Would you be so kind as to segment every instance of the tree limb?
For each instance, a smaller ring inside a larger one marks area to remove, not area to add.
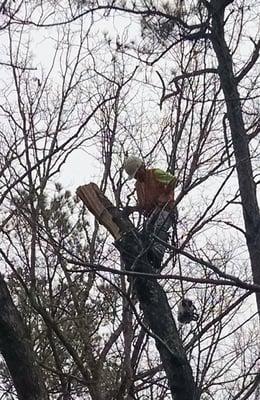
[[[247,64],[236,77],[236,83],[238,83],[246,76],[248,72],[252,69],[256,62],[259,57],[260,45],[260,39],[256,44],[254,41],[255,48],[251,56],[251,58],[248,62]],[[251,40],[252,42],[252,39]]]
[[[122,258],[125,265],[125,269],[148,274],[148,276],[135,278],[133,283],[145,320],[154,336],[157,348],[159,352],[162,363],[168,379],[169,385],[172,395],[175,400],[198,400],[198,392],[194,380],[191,369],[170,308],[167,297],[163,289],[155,278],[148,277],[153,272],[153,268],[148,262],[145,250],[145,244],[139,236],[131,222],[108,200],[95,184],[91,184],[77,189],[77,193],[86,205],[90,204],[90,210],[99,221],[102,224],[116,237],[120,231],[121,237],[116,241],[115,245],[120,252]],[[94,189],[96,195],[105,208],[104,212],[100,214],[100,203],[96,208],[94,203],[88,199],[88,190],[90,189],[90,198]],[[85,197],[85,202],[82,194],[82,190]],[[101,218],[105,214],[105,219]],[[108,212],[111,217],[108,217]],[[113,226],[116,225],[117,229]]]
[[[48,394],[46,390],[45,385],[37,365],[36,360],[31,344],[31,340],[21,316],[13,302],[6,284],[1,274],[0,277],[0,350],[5,360],[11,375],[19,400],[48,400]]]

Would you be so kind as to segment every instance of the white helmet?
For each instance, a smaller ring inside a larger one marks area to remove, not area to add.
[[[124,162],[124,169],[127,173],[129,175],[129,179],[133,179],[134,178],[136,173],[140,167],[144,164],[142,160],[140,158],[133,156],[129,156],[131,157],[127,157]]]

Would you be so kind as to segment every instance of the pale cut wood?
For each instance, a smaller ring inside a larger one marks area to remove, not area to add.
[[[115,208],[102,193],[98,187],[94,182],[89,184],[78,187],[76,192],[79,197],[83,202],[88,209],[95,217],[98,221],[101,224],[109,231],[116,240],[120,238],[121,236],[120,230],[117,224],[113,220],[113,216],[109,213],[109,208]]]

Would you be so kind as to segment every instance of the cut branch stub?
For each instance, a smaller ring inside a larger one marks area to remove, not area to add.
[[[122,217],[121,213],[103,194],[95,183],[92,183],[78,187],[76,193],[83,202],[88,209],[95,217],[98,221],[101,224],[109,231],[116,240],[120,238],[123,235],[121,234],[133,229],[131,222]]]

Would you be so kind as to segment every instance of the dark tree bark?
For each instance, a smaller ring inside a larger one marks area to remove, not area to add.
[[[211,0],[212,26],[212,44],[218,60],[218,68],[221,84],[225,99],[227,110],[227,115],[229,122],[236,163],[237,173],[245,225],[246,239],[251,263],[253,279],[254,283],[260,285],[260,216],[256,193],[256,186],[254,181],[249,149],[248,139],[246,133],[237,81],[234,74],[232,56],[225,40],[224,25],[224,15],[225,7],[227,2],[218,0]],[[260,293],[256,293],[258,311],[260,314]],[[221,2],[223,6],[220,8]]]
[[[134,286],[139,302],[144,314],[145,320],[149,327],[155,340],[168,381],[173,400],[199,400],[198,390],[195,385],[191,369],[181,340],[179,336],[165,292],[156,279],[145,276],[134,277]],[[117,238],[119,231],[121,238],[114,243],[119,250],[125,265],[126,270],[149,274],[155,272],[146,257],[145,249],[145,244],[129,220],[101,193],[96,185],[92,183],[91,184],[78,188],[77,193],[85,204],[98,220],[102,224]]]
[[[159,352],[162,363],[168,379],[169,385],[173,399],[178,400],[196,400],[199,398],[197,389],[194,382],[191,368],[187,359],[185,351],[177,330],[168,301],[167,297],[163,289],[155,278],[149,278],[145,277],[138,277],[134,278],[134,287],[141,307],[143,311],[145,320],[154,336],[157,348]],[[145,255],[139,257],[143,249],[142,243],[133,230],[122,238],[117,245],[120,250],[125,266],[126,270],[132,270],[142,273],[155,273],[152,267],[147,260]]]
[[[48,400],[48,395],[41,375],[37,365],[35,356],[32,347],[30,338],[21,316],[13,302],[6,284],[2,276],[0,274],[0,351],[4,358],[12,378],[19,400]]]

